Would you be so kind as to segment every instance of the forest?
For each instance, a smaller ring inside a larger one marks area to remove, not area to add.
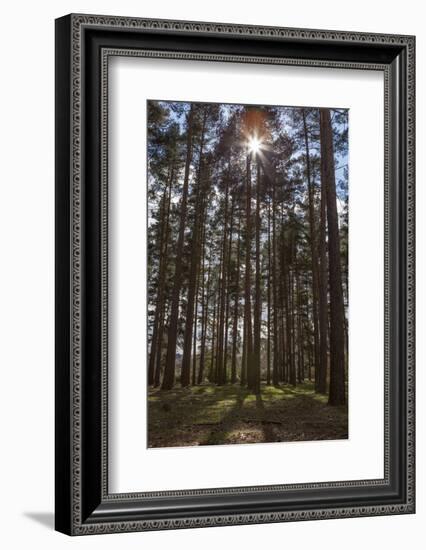
[[[148,447],[156,447],[347,438],[348,352],[348,109],[156,101],[147,101],[148,287]]]

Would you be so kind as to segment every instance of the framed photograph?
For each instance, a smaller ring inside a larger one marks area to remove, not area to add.
[[[56,530],[73,535],[415,513],[414,405],[414,268],[415,38],[405,36],[72,14],[56,20]]]

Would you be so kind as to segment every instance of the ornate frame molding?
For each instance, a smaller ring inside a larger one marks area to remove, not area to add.
[[[71,15],[57,21],[57,62],[70,64],[57,73],[57,92],[60,96],[57,114],[57,126],[61,124],[67,103],[69,112],[68,135],[57,136],[57,154],[61,155],[67,146],[70,153],[64,165],[63,158],[56,176],[57,194],[64,192],[63,177],[69,177],[69,195],[57,209],[59,217],[69,211],[69,227],[57,227],[58,241],[68,238],[69,246],[68,265],[58,267],[57,277],[63,277],[63,270],[67,271],[69,278],[69,290],[61,288],[59,302],[67,298],[70,304],[69,317],[60,319],[57,328],[61,331],[68,326],[68,334],[64,338],[68,343],[68,370],[63,363],[67,354],[60,340],[56,369],[58,379],[57,400],[61,400],[64,387],[68,389],[70,397],[67,412],[57,403],[57,423],[63,428],[62,416],[70,423],[64,441],[57,431],[57,460],[60,464],[58,483],[68,483],[68,489],[57,494],[57,529],[74,535],[193,527],[379,515],[414,512],[414,228],[415,80],[414,37],[405,36],[269,27],[84,15]],[[384,71],[385,78],[385,412],[385,475],[383,480],[345,481],[340,482],[149,493],[108,494],[107,449],[108,355],[107,351],[108,281],[107,229],[108,159],[107,134],[108,112],[108,58],[116,55],[252,63],[267,63]],[[85,503],[85,492],[92,494],[92,485],[88,490],[84,470],[85,384],[84,341],[85,294],[84,287],[88,264],[87,259],[86,232],[92,230],[86,219],[84,186],[88,177],[85,170],[87,140],[84,126],[89,95],[86,70],[88,44],[87,31],[111,30],[116,33],[152,35],[229,37],[238,41],[256,39],[306,44],[323,44],[328,47],[368,45],[372,48],[389,48],[405,57],[406,75],[399,75],[400,67],[387,62],[324,59],[180,51],[101,45],[99,58],[100,102],[100,171],[100,348],[101,366],[99,427],[101,440],[99,480],[96,485],[100,492],[101,506],[94,509],[93,502]],[[145,498],[184,497],[237,495],[243,497],[253,493],[303,492],[309,489],[340,489],[387,486],[391,484],[390,416],[393,405],[390,392],[390,372],[391,356],[394,352],[390,331],[391,315],[400,317],[407,342],[398,359],[404,361],[406,421],[406,469],[400,474],[406,477],[404,485],[405,501],[361,506],[308,506],[306,510],[287,509],[265,512],[200,514],[174,518],[144,519],[143,511],[134,520],[118,511],[127,505],[135,505]],[[391,259],[397,253],[406,255],[401,260],[405,266],[405,311],[392,311]],[[400,143],[395,135],[395,122],[392,118],[392,102],[405,93],[406,125],[405,143]],[[390,189],[396,171],[391,152],[401,148],[400,163],[405,161],[405,190],[399,190],[401,203],[396,205]],[[404,209],[400,238],[406,250],[395,250],[395,236],[391,228],[397,206]],[[61,92],[61,81],[68,78],[68,88]],[[398,82],[401,90],[394,89]]]

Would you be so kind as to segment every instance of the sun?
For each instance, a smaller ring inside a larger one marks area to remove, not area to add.
[[[253,136],[249,138],[248,144],[248,148],[250,152],[256,154],[261,150],[262,146],[262,142],[257,136]]]

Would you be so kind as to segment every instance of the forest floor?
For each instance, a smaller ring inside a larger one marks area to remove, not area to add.
[[[162,391],[158,389],[150,389],[148,399],[148,447],[166,447],[271,442],[326,440],[344,439],[348,438],[348,422],[347,407],[331,407],[327,405],[327,396],[315,393],[312,384],[307,382],[296,387],[286,385],[278,387],[262,385],[261,394],[256,396],[240,385],[230,385],[222,386],[206,385]]]

